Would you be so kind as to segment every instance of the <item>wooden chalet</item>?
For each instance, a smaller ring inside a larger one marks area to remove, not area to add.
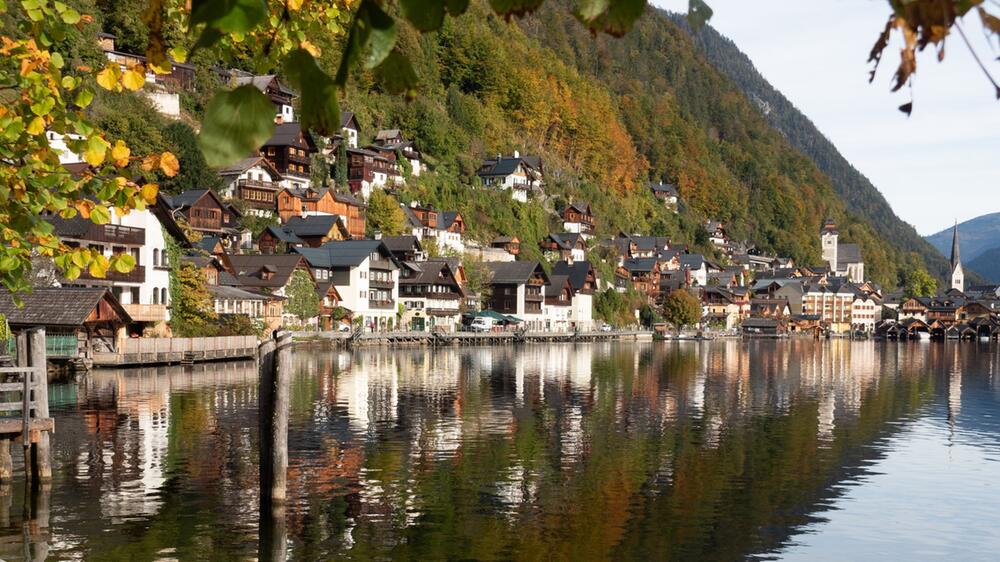
[[[493,239],[491,243],[491,247],[501,249],[512,255],[517,256],[520,252],[520,240],[514,236],[500,236]]]
[[[312,188],[286,188],[277,195],[277,208],[279,216],[282,222],[288,222],[292,217],[315,214],[339,215],[345,218],[348,233],[352,239],[361,239],[365,238],[366,218],[366,206],[360,201],[352,196],[335,192],[327,188],[317,190]]]
[[[186,191],[178,195],[160,198],[167,205],[174,220],[181,219],[192,229],[200,233],[204,236],[216,236],[234,241],[239,237],[239,212],[230,205],[222,201],[214,191],[206,189],[199,189]]]
[[[300,124],[296,122],[276,124],[274,135],[264,143],[260,150],[260,155],[265,157],[285,179],[285,186],[303,188],[309,185],[311,170],[311,156],[317,152],[317,148],[311,136],[300,128]]]
[[[585,202],[578,202],[568,205],[562,212],[561,216],[565,224],[579,225],[579,231],[575,228],[571,230],[586,234],[593,234],[596,222],[590,204]]]
[[[622,267],[625,271],[633,286],[637,291],[645,294],[651,299],[656,299],[660,293],[660,277],[661,273],[659,264],[655,258],[637,258],[623,261]]]

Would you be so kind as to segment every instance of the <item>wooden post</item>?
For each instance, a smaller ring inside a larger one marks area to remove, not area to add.
[[[45,328],[36,328],[28,331],[29,349],[29,364],[39,370],[33,374],[33,396],[35,413],[34,418],[39,419],[49,419],[47,368]],[[48,431],[41,431],[37,441],[34,445],[35,477],[42,482],[51,480],[50,436]]]
[[[259,464],[259,475],[260,495],[262,503],[261,518],[265,512],[264,505],[265,499],[269,504],[269,498],[267,493],[271,488],[273,480],[271,459],[272,455],[272,437],[273,431],[272,424],[274,400],[275,362],[276,339],[269,339],[259,344],[258,351],[259,385],[258,404],[259,430],[259,449],[260,453]]]
[[[288,461],[288,424],[290,393],[290,381],[292,370],[292,342],[291,333],[283,330],[278,336],[275,354],[275,384],[273,426],[273,448],[272,471],[274,478],[270,496],[272,501],[276,504],[283,504],[286,498],[287,473]]]

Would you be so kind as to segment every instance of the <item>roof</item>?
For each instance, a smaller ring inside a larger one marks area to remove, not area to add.
[[[849,264],[862,262],[861,252],[860,247],[856,244],[838,244],[837,251],[837,255],[838,269]]]
[[[701,269],[705,262],[704,256],[700,254],[680,254],[679,259],[682,267],[692,269]]]
[[[343,218],[339,215],[311,215],[306,217],[298,216],[292,216],[281,226],[285,231],[293,234],[298,237],[320,237],[328,235],[338,223],[343,224]]]
[[[356,267],[360,265],[374,252],[379,251],[395,264],[399,264],[381,240],[361,240],[330,241],[317,248],[295,248],[296,252],[306,259],[310,266],[325,269],[333,268]]]
[[[168,202],[172,208],[179,209],[189,207],[195,203],[211,190],[205,189],[194,189],[192,190],[188,190],[176,195],[170,196]]]
[[[826,233],[837,234],[838,230],[835,222],[830,218],[826,218],[821,228],[821,233]]]
[[[529,162],[528,157],[501,156],[497,158],[485,160],[476,174],[480,176],[506,176],[515,172],[521,164],[532,170],[539,171],[538,167]]]
[[[654,258],[635,258],[633,259],[625,260],[623,263],[623,267],[630,272],[652,272],[658,261]]]
[[[381,141],[394,139],[402,136],[401,131],[397,128],[393,129],[387,129],[379,130],[376,135],[375,140],[377,141]]]
[[[265,232],[269,233],[276,239],[281,242],[288,244],[303,244],[306,242],[294,234],[285,230],[281,227],[272,225],[273,226],[268,226]]]
[[[234,286],[218,285],[208,286],[208,291],[217,299],[248,300],[258,300],[265,301],[280,298],[272,295],[266,295],[261,293],[249,291]]]
[[[414,272],[416,274],[406,277],[400,277],[399,284],[405,285],[449,284],[454,286],[459,294],[465,294],[455,277],[454,272],[448,262],[444,261],[435,261],[415,262],[410,261],[402,263],[404,267]],[[442,271],[447,269],[451,279],[448,281],[443,280],[440,275]]]
[[[548,239],[552,240],[559,247],[566,250],[571,250],[579,243],[585,243],[582,234],[578,233],[553,233],[548,235]]]
[[[654,194],[660,194],[669,196],[678,197],[679,195],[678,191],[676,187],[670,184],[663,183],[661,184],[650,184],[650,188]]]
[[[302,261],[302,256],[296,254],[254,255],[239,254],[228,256],[235,273],[236,286],[282,288],[288,283],[293,273]],[[273,272],[273,276],[269,279],[265,279],[260,276],[263,271]],[[225,283],[220,275],[220,284]]]
[[[262,156],[250,156],[228,166],[218,169],[217,173],[222,176],[237,176],[256,166],[261,166],[266,167],[274,180],[280,179],[281,175],[267,159]]]
[[[311,151],[315,151],[316,149],[314,142],[308,132],[303,132],[299,122],[284,122],[276,125],[274,134],[262,146],[285,146],[298,145],[299,135],[302,133],[306,143]]]
[[[742,326],[746,328],[777,328],[783,324],[779,320],[768,318],[763,318],[752,317],[742,320]]]
[[[549,276],[549,284],[544,286],[544,297],[558,297],[564,288],[568,285],[572,291],[572,285],[569,284],[569,278],[568,275],[560,275],[554,274]]]
[[[439,213],[438,222],[438,228],[441,230],[445,230],[451,227],[454,222],[460,215],[460,213],[456,211],[443,211]]]
[[[353,121],[355,122],[355,126],[357,126],[357,121],[354,113],[350,111],[343,110],[340,112],[341,120],[341,128],[345,128]]]
[[[519,243],[519,241],[516,237],[512,236],[496,236],[491,242],[492,245],[500,244]]]
[[[402,253],[413,250],[419,251],[422,249],[419,241],[416,236],[408,235],[402,235],[398,236],[383,236],[381,240],[391,253],[395,254]]]
[[[42,288],[33,288],[31,293],[18,294],[24,305],[19,307],[15,304],[13,295],[5,289],[0,289],[0,311],[11,325],[73,328],[82,326],[92,312],[102,299],[106,299],[123,323],[131,323],[131,318],[108,288],[86,288],[62,287]]]
[[[573,209],[583,214],[591,214],[591,209],[589,203],[583,202],[576,202],[569,205],[565,210]]]
[[[274,75],[269,75],[259,75],[253,76],[239,75],[235,76],[234,81],[236,85],[242,85],[251,84],[262,92],[266,92],[267,88],[272,82],[276,82],[278,86],[278,91],[295,97],[296,93],[288,88]]]
[[[588,260],[575,261],[571,263],[564,260],[554,263],[552,271],[552,275],[567,275],[571,285],[575,291],[579,291],[585,286],[588,276],[593,269],[591,264]]]
[[[490,270],[492,274],[492,283],[503,284],[523,284],[527,282],[533,274],[537,271],[541,272],[543,276],[547,278],[537,261],[514,261],[512,262],[486,262],[485,264]]]

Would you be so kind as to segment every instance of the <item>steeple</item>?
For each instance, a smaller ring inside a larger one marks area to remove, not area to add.
[[[958,224],[956,219],[953,231],[953,238],[951,252],[951,266],[954,271],[955,266],[960,263],[960,252],[959,239]]]
[[[953,232],[953,238],[951,254],[951,288],[964,292],[964,273],[961,262],[960,253],[958,225],[956,221]]]

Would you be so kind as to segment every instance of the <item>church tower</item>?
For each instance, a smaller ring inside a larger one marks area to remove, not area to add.
[[[829,218],[825,220],[820,232],[821,240],[822,259],[828,263],[831,271],[836,274],[838,263],[838,239],[839,233],[833,220]]]
[[[951,288],[964,292],[964,274],[961,262],[960,255],[959,236],[957,220],[953,232],[953,238],[951,254]]]

